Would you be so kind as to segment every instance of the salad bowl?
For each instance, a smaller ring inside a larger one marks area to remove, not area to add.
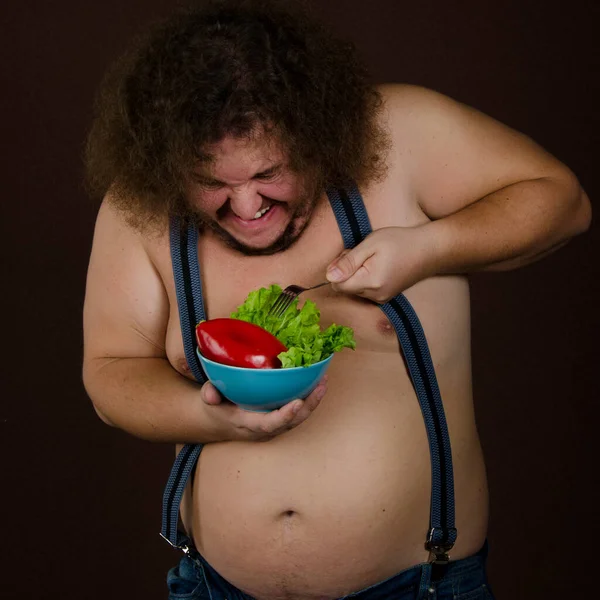
[[[333,354],[321,361],[308,366],[279,369],[257,369],[231,366],[215,362],[206,358],[197,349],[197,354],[203,368],[209,380],[225,398],[246,410],[265,412],[277,409],[295,399],[304,399],[314,390],[330,365]]]
[[[354,349],[356,345],[352,328],[333,324],[322,330],[320,323],[320,313],[314,302],[307,300],[300,309],[297,296],[304,288],[294,287],[291,300],[280,286],[274,284],[269,287],[252,291],[241,306],[227,318],[201,322],[196,326],[197,355],[209,380],[225,398],[247,410],[266,412],[277,409],[295,399],[304,399],[315,389],[327,370],[334,354],[345,348]],[[270,309],[281,305],[281,296],[286,298],[284,312],[273,314]]]

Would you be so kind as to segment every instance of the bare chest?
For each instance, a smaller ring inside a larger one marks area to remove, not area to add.
[[[291,284],[310,286],[325,281],[325,273],[327,266],[344,248],[343,240],[333,213],[329,210],[318,212],[305,232],[297,243],[285,252],[270,256],[249,257],[237,255],[209,236],[200,236],[197,251],[198,261],[202,284],[202,295],[206,318],[228,317],[246,298],[251,291],[274,284],[284,287]],[[357,344],[364,349],[397,351],[396,334],[382,311],[370,301],[337,293],[329,285],[301,295],[301,303],[309,299],[315,302],[320,311],[323,329],[333,323],[353,327]],[[177,298],[170,260],[163,256],[159,261],[170,303],[170,315],[166,339],[167,356],[174,368],[184,375],[191,376],[183,348]]]
[[[284,287],[291,284],[310,286],[325,281],[326,266],[344,249],[342,236],[331,208],[326,204],[317,210],[309,226],[296,244],[286,251],[272,256],[247,257],[234,253],[209,235],[199,237],[197,255],[202,284],[202,294],[206,318],[228,317],[246,298],[251,291],[274,284]],[[398,353],[399,348],[396,333],[385,315],[376,304],[364,299],[337,293],[328,285],[301,295],[301,302],[309,299],[315,302],[321,313],[321,323],[324,328],[333,323],[353,328],[358,349],[372,353]],[[435,278],[418,284],[405,293],[419,314],[434,346],[442,345],[440,353],[450,350],[444,326],[445,322],[455,322],[457,305],[463,304],[464,294],[455,302],[451,299],[458,285],[449,278]],[[179,310],[168,247],[156,260],[157,267],[161,273],[170,302],[170,316],[166,334],[167,355],[172,366],[183,375],[192,378],[183,348]],[[381,202],[367,208],[373,229],[391,225],[410,226],[422,222],[423,215],[389,202]],[[383,208],[387,205],[394,207],[387,211]]]

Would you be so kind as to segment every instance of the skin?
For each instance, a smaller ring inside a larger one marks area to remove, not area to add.
[[[228,138],[205,149],[212,158],[211,162],[197,169],[188,185],[188,203],[191,210],[221,238],[222,242],[246,255],[266,255],[285,250],[297,239],[308,222],[320,194],[310,195],[301,176],[290,171],[285,154],[279,146],[265,135],[259,133],[256,137],[246,140]],[[272,209],[270,215],[261,220],[254,219],[258,212],[268,208]]]
[[[354,327],[358,349],[335,355],[326,380],[306,399],[267,414],[245,412],[224,401],[209,383],[201,387],[192,379],[184,356],[166,230],[150,238],[130,229],[106,201],[99,212],[90,264],[84,315],[85,341],[84,382],[98,414],[106,422],[147,440],[208,443],[199,459],[193,491],[188,490],[182,509],[183,521],[206,559],[233,584],[260,600],[333,599],[373,584],[429,558],[423,546],[429,518],[430,462],[423,420],[390,323],[376,305],[403,291],[421,319],[430,347],[444,403],[453,451],[458,539],[450,558],[457,559],[476,553],[486,538],[488,501],[485,468],[474,419],[471,386],[468,271],[512,269],[538,259],[587,229],[591,213],[588,199],[570,170],[527,138],[481,114],[429,90],[408,86],[386,86],[384,117],[392,142],[386,179],[362,191],[374,232],[360,245],[346,253],[326,196],[304,198],[302,177],[288,170],[284,151],[258,137],[251,142],[227,138],[212,148],[214,160],[190,185],[188,199],[208,225],[198,245],[208,318],[228,316],[251,290],[274,283],[312,285],[327,277],[334,283],[304,295],[319,305],[324,327],[333,322]],[[273,250],[284,230],[292,232],[285,249]],[[250,219],[274,200],[276,206],[257,222]],[[274,165],[282,165],[271,181],[259,176]]]

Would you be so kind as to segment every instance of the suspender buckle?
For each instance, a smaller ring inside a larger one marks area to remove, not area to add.
[[[190,556],[190,548],[188,545],[184,543],[180,545],[175,544],[164,535],[161,533],[159,533],[160,537],[162,537],[168,544],[174,548],[182,551],[186,556]]]
[[[445,542],[435,542],[434,539],[436,532],[436,528],[433,528],[429,531],[425,547],[430,553],[429,560],[430,563],[444,565],[448,563],[450,559],[448,552],[454,547],[454,541],[449,541],[450,539],[455,540],[457,531],[453,528],[442,529],[438,528],[443,534],[442,539],[449,540]]]

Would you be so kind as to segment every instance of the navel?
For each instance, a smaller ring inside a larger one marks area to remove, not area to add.
[[[286,510],[280,513],[280,519],[285,520],[283,521],[288,521],[294,517],[298,514],[296,511],[292,510]]]

